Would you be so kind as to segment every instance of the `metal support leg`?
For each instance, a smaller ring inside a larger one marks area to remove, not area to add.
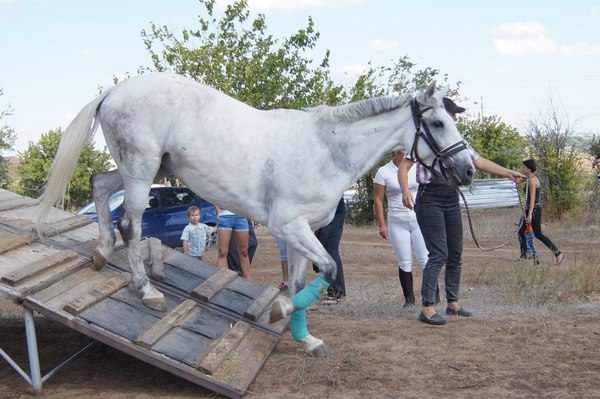
[[[30,370],[31,380],[31,384],[34,394],[40,394],[42,389],[41,375],[39,363],[39,359],[35,327],[33,312],[34,311],[26,307],[24,309],[24,318],[28,351]]]

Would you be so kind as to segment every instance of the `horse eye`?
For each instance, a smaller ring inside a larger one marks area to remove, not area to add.
[[[436,128],[443,128],[444,125],[442,121],[438,120],[434,120],[436,121],[433,121],[432,126]]]

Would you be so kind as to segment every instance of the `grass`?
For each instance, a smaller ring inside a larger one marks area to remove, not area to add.
[[[549,250],[538,240],[534,241],[541,254],[546,256],[546,260],[537,265],[532,261],[517,261],[503,257],[499,257],[489,264],[475,270],[467,270],[463,275],[463,284],[486,287],[498,293],[506,304],[528,307],[555,304],[566,304],[598,299],[600,287],[600,266],[596,247],[599,237],[598,230],[584,224],[580,219],[568,219],[560,223],[543,223],[543,231],[567,256],[561,265],[555,266],[548,254]],[[516,219],[514,214],[506,210],[477,214],[473,215],[475,231],[486,242],[499,242],[498,232],[507,230]],[[465,230],[465,240],[470,239],[470,233]]]

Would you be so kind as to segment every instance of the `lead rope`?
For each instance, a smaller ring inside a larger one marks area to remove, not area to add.
[[[518,192],[518,183],[515,183],[517,190],[517,194],[519,198],[519,203],[521,207],[522,211],[521,219],[515,231],[501,244],[497,246],[490,248],[485,248],[481,247],[475,235],[471,216],[469,208],[466,200],[461,190],[457,188],[458,191],[464,203],[468,218],[470,232],[473,239],[477,247],[484,252],[491,251],[501,248],[509,243],[517,234],[519,230],[525,221],[526,217],[525,212],[525,208]],[[528,196],[528,183],[525,190],[525,198],[529,197]]]

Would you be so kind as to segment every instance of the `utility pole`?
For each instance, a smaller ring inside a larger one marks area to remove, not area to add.
[[[483,123],[484,109],[483,101],[483,97],[481,95],[480,98],[480,122]]]

